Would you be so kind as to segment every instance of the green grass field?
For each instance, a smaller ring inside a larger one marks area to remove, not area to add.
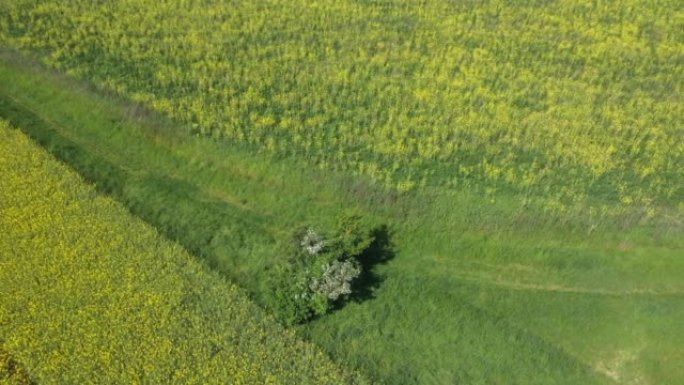
[[[568,2],[539,2],[516,6],[490,2],[428,4],[416,2],[242,2],[229,10],[222,2],[178,11],[176,3],[114,2],[104,8],[85,1],[69,3],[58,17],[55,2],[9,2],[0,29],[7,47],[0,57],[0,114],[131,211],[247,290],[253,299],[263,304],[270,267],[288,256],[280,254],[292,228],[309,222],[326,229],[340,212],[358,211],[372,224],[389,226],[393,256],[374,268],[381,279],[369,300],[356,302],[297,328],[299,334],[325,349],[336,362],[388,384],[679,384],[684,382],[684,280],[684,131],[682,107],[682,19],[675,2],[630,2],[631,8],[616,2],[573,6]],[[303,66],[289,85],[287,72],[298,62]],[[109,13],[122,16],[97,30]]]

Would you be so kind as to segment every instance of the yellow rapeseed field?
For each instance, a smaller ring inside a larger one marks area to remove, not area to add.
[[[684,72],[680,57],[684,46],[681,4],[678,0],[648,1],[433,1],[271,0],[234,2],[181,0],[53,1],[16,0],[0,6],[0,42],[37,54],[48,64],[142,102],[184,123],[191,130],[257,148],[265,152],[301,156],[324,168],[354,170],[403,191],[424,184],[470,189],[479,188],[486,193],[511,192],[545,197],[550,206],[582,203],[594,197],[625,205],[656,206],[682,196],[684,175],[683,104]]]

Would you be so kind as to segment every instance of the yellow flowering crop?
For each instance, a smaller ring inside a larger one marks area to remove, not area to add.
[[[0,4],[0,42],[38,54],[48,64],[140,101],[186,124],[194,132],[220,137],[271,153],[296,154],[322,167],[356,171],[403,190],[426,184],[547,196],[559,201],[576,202],[591,197],[632,204],[666,203],[683,194],[684,165],[683,116],[684,67],[681,63],[683,21],[680,1],[613,0],[598,2],[567,0],[548,2],[474,1],[415,1],[278,0],[233,2],[182,0],[51,1],[15,0]]]

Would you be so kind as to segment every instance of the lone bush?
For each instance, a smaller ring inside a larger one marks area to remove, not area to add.
[[[316,228],[308,227],[296,232],[292,244],[291,257],[284,263],[277,267],[272,277],[271,292],[269,298],[270,306],[283,323],[290,325],[304,322],[314,317],[327,313],[332,307],[341,305],[348,300],[353,291],[353,282],[362,274],[362,267],[358,259],[373,242],[373,232],[365,226],[358,215],[346,215],[340,218],[335,232],[330,236],[326,236]]]

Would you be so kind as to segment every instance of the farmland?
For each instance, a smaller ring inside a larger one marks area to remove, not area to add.
[[[175,240],[219,274],[237,283],[262,306],[268,289],[264,284],[293,228],[308,223],[327,230],[341,211],[361,212],[372,225],[388,225],[392,253],[373,269],[378,279],[368,297],[295,329],[297,334],[324,348],[337,363],[389,384],[677,384],[683,382],[684,330],[680,321],[684,315],[684,203],[683,18],[676,2],[518,2],[320,1],[191,2],[179,1],[52,2],[0,1],[0,114],[169,239]],[[11,346],[4,347],[14,358],[32,368]]]
[[[0,186],[2,207],[0,249],[2,253],[0,279],[3,295],[0,301],[0,332],[4,347],[13,357],[0,350],[3,366],[12,358],[26,366],[14,376],[19,377],[27,371],[36,383],[219,383],[225,381],[236,384],[269,383],[351,383],[352,378],[334,366],[320,350],[296,339],[292,333],[284,330],[246,298],[244,293],[204,267],[178,246],[160,237],[154,229],[132,216],[119,204],[98,194],[72,171],[52,158],[20,132],[1,121],[0,167],[3,177]]]
[[[597,197],[638,205],[656,205],[683,193],[681,185],[672,182],[684,178],[681,163],[684,143],[678,140],[684,111],[680,98],[684,84],[681,60],[683,23],[675,1],[660,1],[657,6],[644,1],[587,3],[565,2],[518,2],[514,7],[502,2],[368,2],[312,1],[200,2],[115,1],[104,5],[93,1],[51,2],[18,1],[5,6],[4,35],[12,45],[41,52],[46,63],[142,102],[182,122],[189,130],[250,145],[267,152],[296,155],[324,168],[358,171],[401,190],[424,184],[468,188],[477,187],[490,194],[512,190],[530,197],[544,195],[551,206],[585,202]]]

